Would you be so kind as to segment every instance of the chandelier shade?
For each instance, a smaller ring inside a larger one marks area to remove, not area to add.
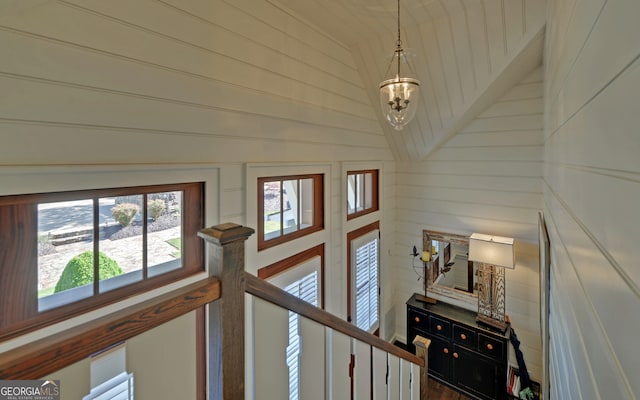
[[[394,129],[400,130],[413,119],[416,113],[420,91],[420,80],[401,74],[413,71],[408,61],[407,55],[402,45],[400,33],[400,1],[398,0],[397,16],[398,24],[398,34],[395,51],[386,73],[387,79],[381,82],[379,86],[380,105],[384,117]],[[395,74],[389,77],[389,73],[394,65],[396,68]]]
[[[383,81],[380,85],[380,103],[385,119],[397,130],[402,130],[404,126],[412,120],[415,115],[417,108],[417,102],[419,95],[419,81],[412,78],[403,78],[398,77]]]

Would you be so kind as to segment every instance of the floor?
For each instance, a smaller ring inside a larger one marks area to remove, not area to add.
[[[435,380],[430,378],[428,384],[429,386],[427,399],[431,400],[472,400],[472,398],[453,389]]]
[[[431,378],[429,378],[428,386],[429,384],[428,394],[427,398],[430,400],[473,400],[472,398],[464,394],[459,392],[454,389]],[[406,350],[406,345],[398,341],[395,341],[393,344]]]

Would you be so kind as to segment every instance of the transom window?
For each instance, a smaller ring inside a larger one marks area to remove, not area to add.
[[[258,178],[258,249],[261,250],[321,230],[323,226],[323,176],[319,174],[310,175]]]
[[[366,170],[362,171],[347,171],[347,219],[350,219],[379,210],[378,191],[378,170]]]
[[[202,183],[177,184],[9,196],[0,198],[0,239],[4,261],[3,274],[7,279],[0,283],[0,293],[4,304],[12,303],[12,312],[0,321],[0,335],[20,326],[30,327],[56,322],[67,317],[176,280],[204,269],[202,243],[197,237],[197,232],[204,224]]]

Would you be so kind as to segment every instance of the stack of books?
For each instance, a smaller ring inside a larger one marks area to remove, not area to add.
[[[519,369],[510,363],[509,362],[507,373],[507,391],[509,395],[519,398],[520,388],[521,390],[520,383]]]
[[[519,368],[514,365],[509,363],[507,371],[507,390],[508,394],[514,398],[520,399],[520,391],[527,388],[521,386],[520,374],[519,373]],[[530,380],[530,389],[533,394],[533,400],[540,400],[540,384],[535,381]]]

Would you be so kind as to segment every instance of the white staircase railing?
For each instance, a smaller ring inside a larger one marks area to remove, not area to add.
[[[334,320],[319,313],[316,320],[300,316],[298,322],[298,337],[295,343],[299,349],[299,354],[293,354],[294,359],[288,359],[290,311],[286,308],[279,306],[255,296],[253,300],[253,324],[251,328],[253,340],[253,367],[255,399],[290,399],[290,391],[300,393],[295,398],[308,400],[341,399],[370,399],[372,395],[374,400],[420,400],[420,370],[423,363],[421,359],[400,349],[389,348],[387,342],[358,329],[361,340],[344,333],[348,329],[332,328],[326,326]],[[247,277],[248,292],[256,285],[269,285],[265,282],[254,282],[255,277]],[[357,329],[351,324],[348,331]],[[280,289],[273,287],[274,292]],[[377,347],[381,342],[384,346]]]
[[[254,304],[252,334],[253,339],[254,380],[252,389],[256,399],[287,399],[296,389],[300,391],[295,399],[382,399],[427,400],[427,353],[430,340],[416,337],[417,356],[387,342],[244,271],[244,241],[253,233],[252,229],[233,224],[225,224],[200,231],[200,235],[209,245],[209,272],[220,278],[223,292],[222,301],[211,305],[210,321],[219,321],[219,326],[213,327],[216,332],[210,332],[210,339],[219,338],[209,346],[218,352],[220,371],[210,371],[209,382],[222,378],[222,387],[218,398],[245,400],[244,368],[244,329],[237,326],[244,323],[244,292],[252,294]],[[289,343],[289,311],[299,315],[301,345],[300,350],[296,366],[286,356]],[[296,374],[295,387],[290,388],[290,369]],[[232,366],[225,365],[230,357],[234,359]],[[210,359],[210,365],[216,363],[216,359]]]

